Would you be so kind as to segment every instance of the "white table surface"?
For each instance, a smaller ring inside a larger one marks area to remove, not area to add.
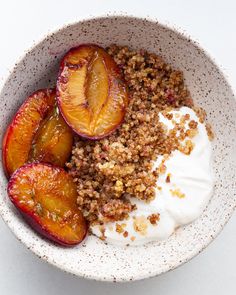
[[[135,15],[156,17],[160,20],[168,21],[178,25],[196,38],[227,71],[232,85],[236,88],[236,1],[232,0],[161,0],[96,0],[92,1],[88,0],[37,0],[0,0],[0,85],[2,81],[2,77],[6,75],[19,56],[36,41],[43,37],[47,33],[66,23],[74,21],[84,17],[104,14],[108,12],[125,12]],[[164,295],[173,294],[189,295],[202,294],[213,295],[224,294],[228,295],[236,294],[236,214],[235,213],[224,230],[212,244],[202,253],[188,263],[173,271],[156,278],[143,281],[125,284],[115,284],[95,282],[77,278],[62,272],[40,260],[29,251],[16,239],[4,223],[0,219],[0,295],[45,295],[102,294],[160,294]]]

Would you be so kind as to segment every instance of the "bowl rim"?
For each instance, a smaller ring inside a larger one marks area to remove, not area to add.
[[[157,17],[147,15],[129,14],[131,13],[113,11],[103,14],[94,15],[89,15],[67,23],[43,34],[36,40],[34,40],[30,47],[25,50],[17,59],[15,63],[8,72],[3,75],[0,85],[0,94],[14,71],[29,52],[42,43],[46,39],[69,27],[83,22],[102,19],[116,18],[131,19],[135,20],[135,19],[149,22],[153,24],[157,24],[165,29],[170,30],[185,39],[187,39],[203,53],[213,64],[224,78],[226,83],[233,95],[234,99],[236,99],[236,88],[231,83],[229,79],[229,75],[226,68],[219,64],[213,56],[209,49],[206,49],[205,46],[201,45],[199,40],[191,34],[173,22],[158,19]],[[19,241],[23,244],[40,259],[68,274],[83,278],[99,281],[106,281],[113,282],[113,277],[109,276],[105,277],[101,277],[98,275],[89,276],[79,271],[72,271],[68,268],[59,264],[53,259],[47,256],[41,255],[40,251],[35,247],[30,247],[27,243],[21,239],[21,235],[15,227],[10,225],[12,224],[5,215],[6,204],[5,201],[0,202],[0,216],[4,222]],[[188,258],[180,262],[176,263],[174,267],[170,267],[161,271],[154,272],[145,276],[141,275],[133,277],[132,281],[155,277],[175,269],[185,264],[203,251],[220,233],[228,222],[236,208],[236,202],[228,211],[227,218],[219,226],[212,236],[205,240],[200,250],[196,248],[188,257]],[[128,282],[129,278],[116,277],[116,282]],[[2,192],[0,191],[1,197],[4,197]]]

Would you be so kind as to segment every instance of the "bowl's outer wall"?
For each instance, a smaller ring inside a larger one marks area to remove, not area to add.
[[[7,199],[6,190],[7,181],[2,168],[0,172],[1,184],[0,211],[4,219],[19,239],[39,256],[64,270],[80,276],[101,280],[126,281],[150,277],[172,269],[188,260],[201,251],[220,231],[232,213],[236,203],[235,187],[236,183],[236,155],[235,151],[236,125],[236,103],[231,88],[218,68],[201,49],[186,37],[155,22],[127,17],[108,17],[84,21],[66,27],[49,36],[28,52],[16,66],[6,82],[0,94],[0,132],[2,137],[7,125],[16,110],[28,95],[39,88],[55,85],[56,77],[61,57],[71,47],[84,43],[95,43],[102,46],[106,46],[113,43],[130,46],[136,49],[145,49],[159,54],[174,67],[183,70],[186,82],[196,103],[203,107],[207,112],[209,121],[213,126],[216,137],[213,145],[214,151],[214,168],[216,180],[215,192],[207,208],[197,221],[179,230],[166,241],[138,247],[128,247],[124,248],[107,245],[94,237],[90,237],[81,245],[72,249],[66,249],[56,246],[41,238],[26,225]]]

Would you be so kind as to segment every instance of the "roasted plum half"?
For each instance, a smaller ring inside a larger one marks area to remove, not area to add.
[[[64,118],[70,127],[78,134],[83,137],[91,139],[99,139],[105,137],[117,128],[123,120],[128,102],[128,92],[118,67],[110,55],[103,49],[95,45],[82,45],[72,49],[64,56],[61,62],[60,71],[57,82],[57,95],[58,105]]]

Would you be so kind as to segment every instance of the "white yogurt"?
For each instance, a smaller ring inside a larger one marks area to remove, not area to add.
[[[116,223],[109,223],[105,224],[105,234],[107,242],[118,245],[138,245],[153,241],[163,240],[169,237],[177,227],[187,224],[199,217],[207,204],[212,194],[213,190],[214,180],[212,168],[212,148],[204,124],[200,123],[198,118],[193,110],[184,106],[177,111],[171,111],[176,122],[180,119],[174,116],[179,113],[180,117],[186,114],[190,114],[190,120],[198,121],[198,134],[191,140],[195,145],[190,155],[184,154],[177,150],[173,152],[169,158],[165,162],[166,169],[165,173],[160,175],[157,181],[157,187],[161,187],[161,190],[156,189],[156,197],[152,202],[148,203],[135,199],[131,199],[131,202],[137,206],[137,210],[133,211],[130,215],[129,219],[122,222],[116,222],[121,225],[126,224],[124,230],[128,232],[128,236],[126,237],[116,231]],[[160,214],[159,219],[156,225],[152,225],[147,218],[152,214]],[[172,122],[160,114],[160,121],[167,126],[168,131],[173,127]],[[140,220],[145,229],[140,232],[135,230],[135,219]],[[100,227],[94,226],[91,231],[97,236],[101,236]],[[172,194],[177,190],[185,197],[181,198]],[[155,163],[154,168],[160,164],[162,157],[158,157]],[[166,183],[166,177],[170,173],[170,182]]]

